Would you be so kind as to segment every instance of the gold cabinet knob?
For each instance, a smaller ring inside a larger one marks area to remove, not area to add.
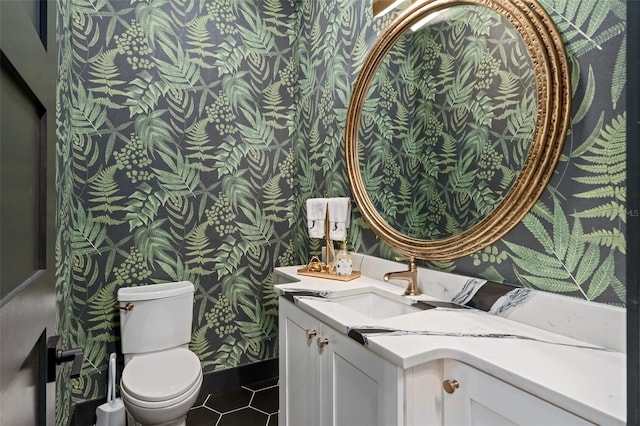
[[[459,388],[460,386],[459,382],[456,380],[448,380],[448,379],[443,381],[443,387],[445,391],[449,394],[451,394],[455,392],[455,390]]]
[[[318,338],[317,340],[317,344],[319,348],[321,348],[329,344],[329,339],[327,338]]]
[[[306,329],[305,332],[307,339],[309,339],[317,335],[317,331],[314,329]]]

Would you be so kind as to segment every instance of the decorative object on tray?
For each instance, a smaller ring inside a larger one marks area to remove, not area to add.
[[[350,221],[351,201],[349,197],[337,197],[335,198],[312,198],[307,200],[307,225],[310,238],[325,238],[327,263],[323,262],[317,256],[313,256],[306,266],[298,270],[298,274],[343,281],[348,281],[360,276],[360,271],[354,271],[350,265],[351,256],[346,249],[346,236]],[[336,256],[333,241],[343,241],[339,268],[336,268]]]

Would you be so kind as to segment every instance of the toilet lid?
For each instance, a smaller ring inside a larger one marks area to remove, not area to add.
[[[184,347],[161,352],[136,356],[128,362],[122,373],[121,384],[125,391],[135,398],[146,401],[162,401],[178,397],[193,387],[198,381],[202,371],[198,356]]]

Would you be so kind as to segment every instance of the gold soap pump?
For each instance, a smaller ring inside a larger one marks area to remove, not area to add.
[[[351,276],[353,269],[352,255],[348,252],[347,248],[346,237],[342,244],[341,250],[337,253],[335,261],[336,270],[336,274],[340,276]]]

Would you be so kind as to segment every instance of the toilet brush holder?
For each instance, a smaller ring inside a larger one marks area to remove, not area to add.
[[[111,353],[109,361],[109,374],[108,383],[107,402],[96,408],[96,426],[126,426],[126,414],[124,404],[121,398],[116,398],[115,382],[116,380],[116,353]]]

